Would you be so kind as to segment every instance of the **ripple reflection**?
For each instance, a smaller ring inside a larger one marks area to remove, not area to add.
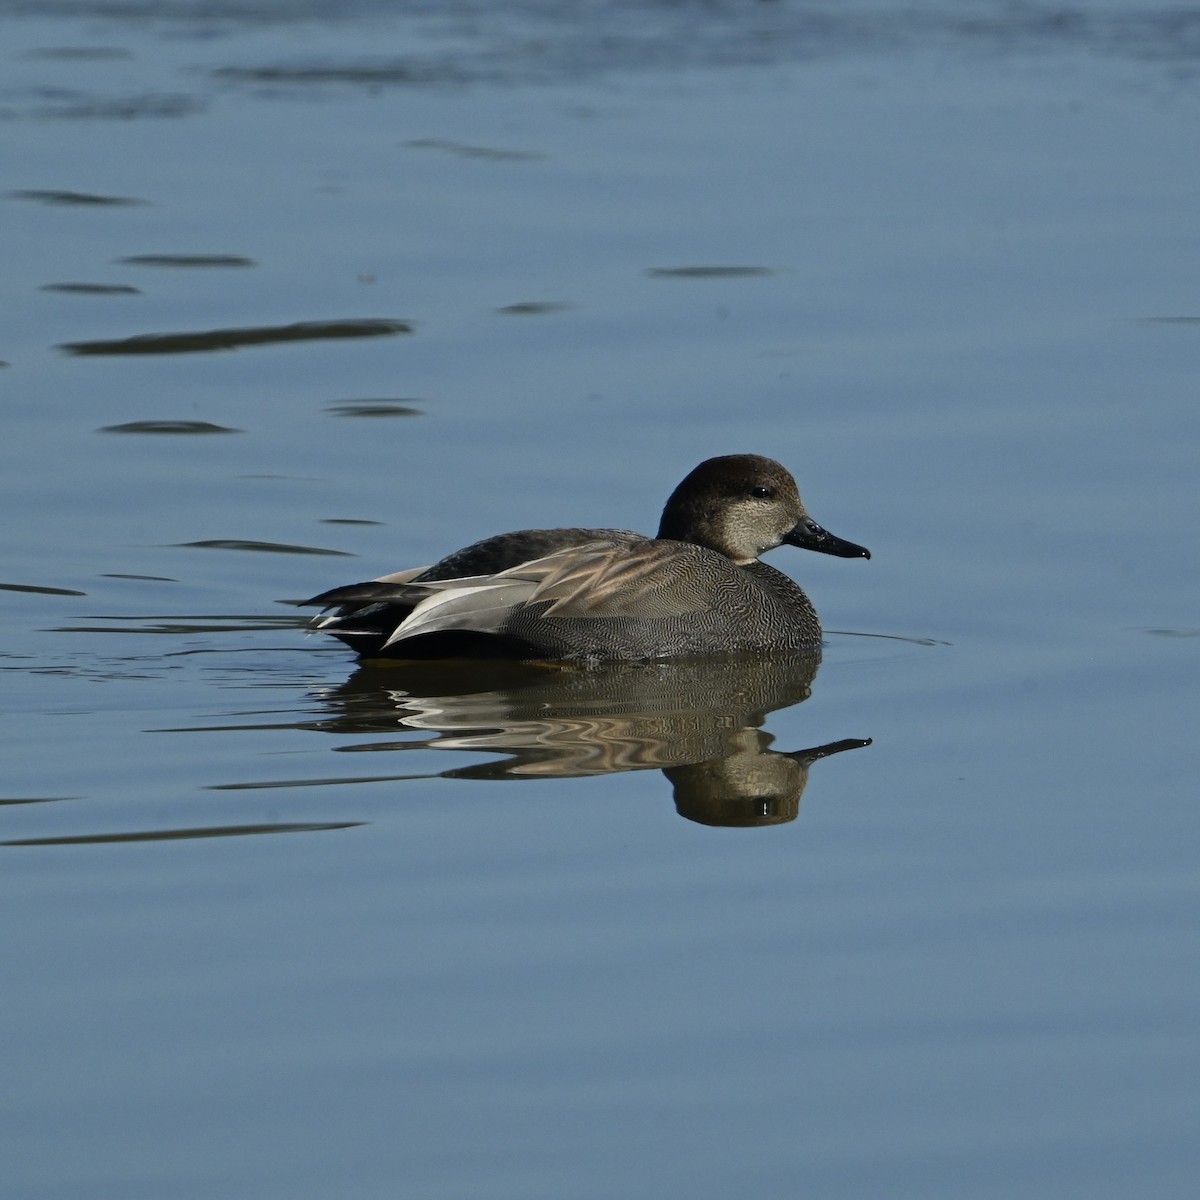
[[[770,749],[774,738],[760,728],[770,713],[801,703],[809,696],[820,656],[776,656],[730,660],[610,665],[586,670],[532,664],[412,663],[363,665],[345,683],[315,693],[329,714],[312,727],[339,734],[427,733],[428,737],[365,741],[335,748],[344,754],[422,749],[498,752],[500,758],[443,771],[440,777],[500,780],[597,776],[633,770],[661,769],[671,784],[678,813],[706,825],[741,826],[780,824],[796,819],[811,764],[838,752],[869,746],[870,739],[850,738],[789,753]]]

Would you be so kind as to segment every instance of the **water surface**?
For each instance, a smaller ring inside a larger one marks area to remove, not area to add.
[[[1197,588],[1198,46],[1190,14],[1156,5],[513,4],[191,6],[3,5],[5,224],[0,655],[6,769],[0,791],[4,1059],[0,1175],[20,1197],[613,1197],[1172,1198],[1190,1194],[1197,1174]],[[829,631],[821,664],[510,676],[360,669],[342,647],[305,635],[290,600],[439,556],[498,530],[550,523],[652,528],[670,488],[703,457],[767,452],[793,467],[815,518],[874,552],[869,564],[780,551],[771,560],[805,583]]]

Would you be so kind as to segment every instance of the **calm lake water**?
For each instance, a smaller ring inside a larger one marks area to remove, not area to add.
[[[195,5],[0,4],[3,192],[0,666],[3,670],[0,1185],[13,1198],[607,1200],[612,1197],[1172,1200],[1193,1194],[1200,1167],[1197,682],[1200,678],[1200,226],[1200,17],[1161,5],[600,3]],[[805,583],[829,631],[823,663],[657,666],[594,673],[363,668],[283,601],[420,562],[504,528],[575,523],[654,529],[665,495],[703,457],[749,450],[790,465],[817,520],[874,552],[869,563],[778,550],[771,561]]]

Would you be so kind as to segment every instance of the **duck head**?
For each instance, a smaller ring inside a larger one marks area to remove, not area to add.
[[[786,544],[841,557],[871,557],[867,549],[831,534],[808,515],[792,475],[780,463],[760,455],[733,455],[711,458],[700,464],[679,484],[665,505],[657,537],[694,543],[718,551],[742,566],[777,546]]]

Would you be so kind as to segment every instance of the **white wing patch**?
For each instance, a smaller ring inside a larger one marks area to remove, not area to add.
[[[421,582],[412,586],[429,592],[391,634],[384,647],[420,634],[454,630],[468,630],[495,634],[515,610],[551,596],[557,601],[547,612],[552,612],[567,600],[564,594],[550,590],[579,565],[581,553],[611,548],[612,543],[589,543],[582,546],[571,547],[493,575]],[[587,587],[587,578],[580,578],[575,592]],[[590,578],[595,570],[582,573]]]
[[[523,580],[503,581],[498,576],[463,580],[447,581],[436,591],[421,601],[385,642],[385,647],[419,634],[458,629],[495,633],[513,609],[527,602],[534,588],[533,584]]]

